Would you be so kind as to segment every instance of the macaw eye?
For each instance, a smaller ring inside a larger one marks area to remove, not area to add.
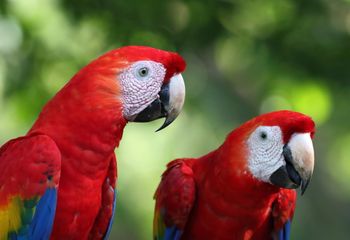
[[[260,137],[262,140],[266,140],[267,138],[267,133],[264,131],[263,131],[260,133]]]
[[[149,68],[147,67],[141,67],[138,71],[138,76],[142,78],[147,77],[149,73]]]

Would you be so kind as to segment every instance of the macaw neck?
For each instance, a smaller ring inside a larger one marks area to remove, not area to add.
[[[270,225],[271,207],[277,196],[279,189],[267,183],[260,182],[252,177],[246,170],[245,163],[244,141],[240,142],[244,144],[223,145],[218,149],[205,156],[191,161],[196,183],[196,208],[192,209],[189,230],[185,229],[184,235],[184,239],[203,239],[203,235],[211,239],[230,239],[230,237],[236,239],[267,239],[268,234],[252,238],[252,229],[261,229],[258,231],[262,231]],[[220,226],[220,231],[213,232],[213,226]]]
[[[106,91],[97,84],[94,89],[88,88],[82,90],[81,86],[68,83],[44,108],[39,117],[28,134],[37,133],[45,134],[51,137],[57,144],[62,154],[62,164],[69,164],[84,174],[89,174],[99,168],[104,171],[108,166],[107,158],[113,153],[115,148],[119,145],[126,122],[122,114],[122,104],[117,97],[111,92]]]
[[[194,169],[197,180],[203,187],[204,194],[212,195],[211,197],[220,199],[228,205],[234,205],[246,208],[263,208],[268,205],[278,192],[279,188],[268,183],[263,182],[253,177],[246,166],[245,151],[240,151],[241,147],[233,148],[224,144],[220,148],[205,156],[199,159],[195,163]],[[261,199],[257,202],[255,199]],[[246,199],[252,199],[250,201]]]

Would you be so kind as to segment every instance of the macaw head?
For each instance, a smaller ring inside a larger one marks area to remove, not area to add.
[[[302,195],[309,184],[313,172],[314,164],[314,152],[312,140],[315,130],[315,124],[311,118],[300,113],[289,111],[278,111],[265,114],[257,117],[247,122],[231,133],[229,137],[234,141],[237,139],[244,145],[245,162],[244,167],[255,179],[280,187],[287,188],[301,188]]]
[[[176,53],[143,46],[126,46],[106,53],[82,69],[72,80],[72,82],[85,84],[84,89],[92,94],[99,92],[99,96],[95,101],[104,101],[103,103],[90,101],[94,104],[102,105],[107,103],[110,105],[117,102],[121,103],[121,112],[126,121],[141,122],[146,122],[165,117],[165,122],[159,130],[169,125],[179,114],[183,106],[185,97],[185,85],[181,73],[185,70],[186,64],[182,57]]]

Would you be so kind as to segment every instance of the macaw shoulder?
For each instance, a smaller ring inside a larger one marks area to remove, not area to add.
[[[191,160],[187,159],[178,159],[171,162],[167,165],[167,169],[162,176],[161,182],[156,192],[154,197],[156,200],[156,205],[154,221],[154,239],[179,239],[184,229],[195,200],[196,190],[193,169],[192,171]]]
[[[272,211],[272,215],[274,219],[274,229],[277,230],[281,229],[283,226],[287,221],[291,221],[294,215],[294,212],[296,204],[296,200],[297,194],[295,190],[287,189],[281,189],[273,205]]]
[[[48,216],[47,221],[53,220],[54,212],[48,215],[44,210],[49,206],[53,211],[56,206],[56,196],[60,173],[61,159],[60,151],[54,141],[49,136],[36,134],[35,135],[27,136],[14,139],[8,142],[0,148],[0,170],[2,173],[0,177],[0,239],[5,239],[9,236],[14,236],[19,237],[19,232],[25,233],[29,231],[33,223],[40,222],[39,216]]]

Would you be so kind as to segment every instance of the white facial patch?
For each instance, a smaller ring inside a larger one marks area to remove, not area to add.
[[[159,93],[164,80],[166,74],[166,70],[163,64],[157,62],[151,61],[138,61],[133,64],[122,72],[118,76],[122,90],[123,112],[125,118],[129,119],[134,115],[139,113],[147,107],[151,103],[159,97],[158,94]]]
[[[283,154],[283,142],[282,133],[280,127],[276,126],[261,126],[256,129],[250,136],[247,142],[248,148],[248,165],[249,169],[253,176],[260,180],[265,182],[269,182],[269,177],[279,168],[285,164]]]

